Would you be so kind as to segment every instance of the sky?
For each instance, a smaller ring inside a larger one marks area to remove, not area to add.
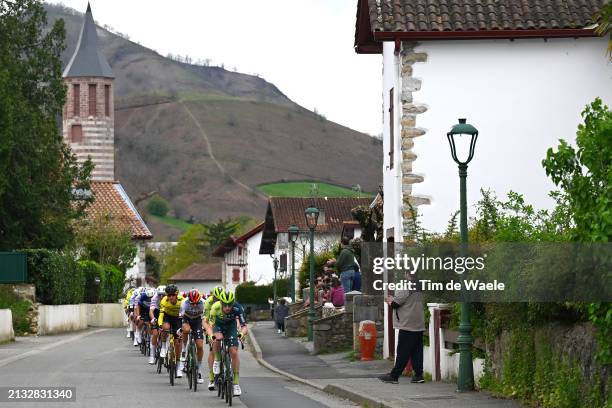
[[[259,75],[276,86],[292,100],[311,110],[316,109],[330,120],[359,131],[373,135],[381,134],[381,55],[357,55],[353,49],[356,11],[356,0],[266,0],[262,1],[244,0],[185,0],[170,3],[166,0],[131,1],[121,0],[91,0],[91,5],[94,18],[98,24],[111,26],[117,31],[128,35],[130,39],[165,56],[170,53],[191,56],[192,60],[211,59],[214,66],[224,64],[226,69],[237,68],[238,72]],[[87,7],[87,0],[65,0],[58,2],[84,13]]]

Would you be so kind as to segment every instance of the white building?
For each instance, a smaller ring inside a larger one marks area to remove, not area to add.
[[[441,0],[428,2],[427,8],[418,2],[403,0],[384,2],[373,0],[358,0],[355,48],[357,53],[382,54],[383,76],[383,131],[384,229],[386,241],[403,242],[409,238],[410,203],[418,209],[425,222],[434,217],[447,217],[459,207],[459,182],[456,164],[451,159],[446,134],[459,118],[467,118],[480,132],[475,157],[468,171],[468,206],[478,200],[480,187],[489,187],[501,194],[513,189],[532,188],[544,196],[552,187],[540,164],[548,148],[557,145],[559,137],[572,140],[578,124],[582,122],[580,111],[598,96],[608,105],[612,105],[612,64],[606,54],[607,38],[598,38],[594,32],[592,17],[602,7],[603,1],[591,0],[551,7],[550,2],[537,0],[524,7],[524,2],[501,0],[494,7],[477,0],[467,0],[456,4]],[[394,346],[385,341],[385,357]],[[483,166],[495,171],[483,171]]]
[[[320,212],[314,238],[315,252],[330,249],[339,243],[343,229],[348,233],[352,233],[354,238],[361,235],[361,230],[353,221],[351,210],[359,206],[370,206],[372,198],[317,198],[271,197],[268,203],[259,253],[268,256],[273,256],[279,259],[279,276],[284,277],[289,277],[291,272],[291,244],[288,237],[288,228],[292,225],[296,225],[300,231],[299,237],[295,245],[295,281],[296,293],[299,293],[299,272],[304,256],[308,256],[310,249],[309,233],[304,214],[305,210],[312,205],[316,206]]]
[[[220,263],[208,264],[194,263],[182,271],[174,275],[167,281],[176,285],[180,291],[188,291],[191,289],[198,289],[201,294],[209,294],[214,287],[221,285],[222,268]]]

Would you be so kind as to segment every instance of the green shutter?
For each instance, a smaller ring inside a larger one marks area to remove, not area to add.
[[[0,252],[0,283],[23,283],[27,282],[27,277],[26,254],[13,252]]]

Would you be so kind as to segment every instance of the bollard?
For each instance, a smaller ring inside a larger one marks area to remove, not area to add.
[[[377,333],[376,326],[375,322],[369,320],[365,320],[360,322],[359,329],[359,336],[361,352],[361,361],[370,361],[374,359],[374,353],[376,348],[377,340]]]

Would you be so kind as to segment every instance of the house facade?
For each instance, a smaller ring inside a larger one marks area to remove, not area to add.
[[[279,259],[279,276],[285,278],[290,277],[292,264],[291,253],[291,243],[288,236],[288,229],[291,225],[295,225],[301,230],[295,245],[295,281],[296,293],[300,294],[299,279],[299,270],[305,257],[309,256],[310,246],[309,230],[306,224],[304,213],[306,209],[312,205],[316,206],[320,212],[317,226],[314,236],[314,242],[315,252],[333,248],[340,240],[343,231],[352,233],[354,237],[361,234],[361,229],[353,221],[352,210],[359,206],[370,206],[372,198],[334,198],[272,197],[268,203],[259,253]]]
[[[414,208],[424,217],[447,217],[458,208],[459,193],[457,167],[451,159],[446,134],[459,118],[465,118],[479,130],[476,154],[468,172],[468,205],[480,196],[479,190],[483,185],[503,194],[517,185],[550,185],[540,164],[548,148],[555,145],[560,137],[572,141],[585,106],[599,96],[608,105],[612,105],[612,64],[605,52],[607,39],[596,36],[593,17],[605,2],[601,0],[557,3],[541,0],[525,3],[504,0],[491,4],[477,0],[455,3],[439,0],[424,3],[405,0],[382,2],[375,0],[358,0],[355,47],[357,53],[382,55],[383,135],[384,229],[385,241],[404,242],[412,239],[410,224]],[[494,173],[477,170],[484,165],[497,168]],[[385,357],[394,347],[385,341]],[[523,160],[530,153],[539,159]]]
[[[101,217],[107,222],[121,229],[126,229],[131,233],[133,241],[137,247],[137,253],[133,265],[126,273],[126,278],[133,284],[146,285],[145,250],[146,242],[152,239],[152,234],[122,186],[115,178],[114,113],[114,75],[110,66],[98,46],[97,28],[93,18],[90,5],[88,5],[83,24],[75,51],[63,72],[63,81],[67,91],[62,123],[64,141],[71,149],[80,164],[90,158],[94,165],[91,181],[91,193],[94,197],[94,202],[87,208],[87,219],[92,222]]]
[[[180,291],[188,291],[191,289],[198,289],[199,292],[203,294],[210,294],[214,287],[221,285],[222,281],[222,265],[219,263],[206,264],[198,263],[194,263],[182,271],[174,275],[167,281],[176,285]]]

